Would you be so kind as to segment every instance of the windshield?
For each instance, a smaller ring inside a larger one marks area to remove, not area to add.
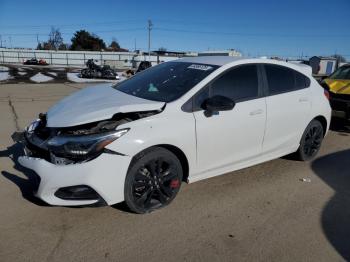
[[[350,79],[350,66],[345,66],[341,67],[337,70],[331,75],[330,74],[329,79]]]
[[[113,87],[118,90],[131,95],[145,99],[164,102],[170,102],[176,100],[192,88],[198,83],[211,73],[218,68],[218,66],[183,62],[167,62],[150,68],[137,74],[129,79],[118,84]]]

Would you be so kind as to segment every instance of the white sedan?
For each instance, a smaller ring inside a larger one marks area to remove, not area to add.
[[[174,199],[180,188],[182,181],[194,182],[268,161],[292,153],[301,160],[310,160],[316,155],[329,128],[331,111],[327,93],[311,76],[311,67],[267,59],[240,59],[229,57],[196,57],[167,62],[148,69],[123,82],[114,85],[108,84],[83,89],[63,99],[43,114],[24,130],[25,156],[19,157],[19,163],[35,171],[39,178],[36,196],[53,205],[86,205],[113,204],[125,201],[130,209],[137,213],[146,213],[165,206]]]

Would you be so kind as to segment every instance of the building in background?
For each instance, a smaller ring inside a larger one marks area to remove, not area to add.
[[[333,57],[314,56],[309,59],[309,64],[312,68],[312,72],[314,75],[323,76],[327,76],[334,72],[337,68],[337,59]]]
[[[198,56],[229,56],[240,57],[243,55],[240,52],[234,49],[230,49],[230,50],[207,51],[201,52],[198,53]]]

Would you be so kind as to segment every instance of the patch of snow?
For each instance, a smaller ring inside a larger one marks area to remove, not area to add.
[[[47,73],[53,76],[57,76],[57,73],[55,72],[49,72]]]
[[[37,74],[30,78],[30,80],[38,83],[45,82],[52,80],[53,78],[42,74],[40,73]]]
[[[0,66],[0,71],[9,71],[9,68],[4,66]]]
[[[9,79],[11,79],[11,78],[8,72],[1,72],[0,70],[0,81],[5,81]]]
[[[19,73],[20,72],[24,72],[25,70],[22,68],[18,68]]]
[[[81,78],[79,77],[80,73],[67,73],[67,79],[70,81],[78,83],[93,82],[107,82],[116,83],[122,81],[126,79],[125,77],[121,76],[118,75],[120,79],[119,80],[105,79],[97,79]]]
[[[26,72],[19,71],[18,74],[24,76],[22,75],[26,75],[28,73]]]

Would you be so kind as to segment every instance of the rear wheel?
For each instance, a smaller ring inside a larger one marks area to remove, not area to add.
[[[183,174],[181,163],[173,153],[161,147],[154,147],[136,156],[132,162],[127,175],[125,183],[125,200],[127,205],[133,212],[140,213],[146,213],[163,207],[169,204],[174,199],[180,188]]]
[[[299,148],[297,152],[296,151],[297,157],[298,159],[302,161],[307,161],[313,159],[317,154],[321,146],[322,140],[323,142],[324,133],[322,124],[317,120],[312,120],[305,130],[301,140]]]

